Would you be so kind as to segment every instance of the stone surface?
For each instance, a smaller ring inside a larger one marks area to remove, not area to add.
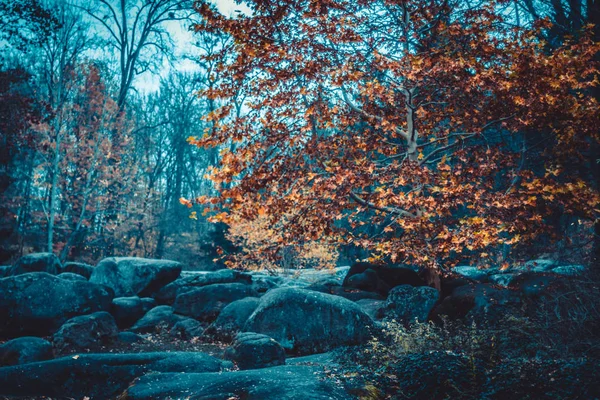
[[[225,284],[214,284],[194,289],[190,291],[179,294],[173,304],[173,308],[176,313],[188,316],[205,321],[212,321],[216,319],[223,308],[234,301],[247,297],[257,297],[258,293],[250,285],[239,283],[227,283]]]
[[[62,266],[57,256],[51,253],[34,253],[23,256],[15,262],[9,271],[8,276],[13,276],[33,272],[44,272],[55,275],[61,272]]]
[[[134,343],[138,343],[144,341],[144,339],[142,336],[132,332],[119,332],[115,340],[118,342],[123,343],[129,344]]]
[[[120,333],[113,317],[107,312],[102,311],[87,315],[75,317],[65,322],[58,331],[53,336],[53,342],[54,346],[59,352],[76,351],[82,351],[87,350],[91,347],[99,344],[111,342]]]
[[[210,372],[218,372],[231,365],[231,363],[222,361],[203,353],[193,352],[158,352],[154,353],[124,354],[79,354],[49,361],[0,368],[0,396],[26,396],[39,398],[43,396],[80,399],[87,397],[94,399],[109,399],[114,398],[124,391],[136,378],[150,372],[183,372],[187,373]],[[157,400],[165,397],[156,397]]]
[[[378,275],[376,271],[368,267],[364,272],[355,274],[349,277],[346,282],[346,286],[362,290],[369,291],[373,292],[378,291],[380,284],[380,280]]]
[[[218,271],[203,273],[198,273],[180,278],[165,286],[156,293],[153,297],[161,304],[172,304],[178,295],[202,287],[215,284],[234,283],[245,283],[250,284],[252,281],[252,277],[250,274],[228,269],[223,269]]]
[[[52,334],[68,319],[78,315],[83,315],[99,311],[108,310],[113,296],[112,292],[108,288],[87,282],[79,281],[69,281],[47,273],[37,272],[0,279],[0,336],[45,335]]]
[[[516,305],[520,303],[520,298],[519,293],[513,290],[499,288],[492,284],[488,283],[478,283],[458,287],[447,297],[433,309],[430,315],[434,321],[439,322],[441,318],[458,319],[468,317],[482,323],[491,319],[496,320],[503,315],[503,311],[508,307]]]
[[[355,302],[357,304],[374,320],[378,320],[383,318],[386,308],[386,300],[366,299],[362,299]]]
[[[551,269],[551,272],[557,274],[567,276],[580,276],[585,274],[587,270],[587,268],[583,265],[564,265],[566,266],[562,266],[556,267]]]
[[[176,399],[188,398],[201,400],[221,400],[232,399],[259,400],[349,400],[349,396],[333,382],[321,378],[322,368],[311,366],[280,366],[263,369],[218,373],[196,374],[192,373],[178,374],[155,374],[142,377],[129,387],[124,395],[122,400],[150,400],[171,398]]]
[[[170,334],[175,337],[185,340],[188,340],[193,338],[203,336],[204,328],[200,322],[192,318],[186,318],[176,323],[171,329]]]
[[[82,276],[89,280],[94,269],[94,267],[88,264],[76,262],[66,262],[63,267],[61,271],[66,272],[74,273]]]
[[[285,365],[285,351],[279,343],[270,337],[266,335],[250,332],[244,332],[237,335],[232,345],[225,351],[224,358],[232,361],[242,370],[263,368],[281,365]]]
[[[520,270],[525,271],[533,270],[537,272],[542,272],[547,271],[553,268],[558,264],[556,260],[548,259],[534,259],[536,260],[531,260],[520,266],[518,265],[513,266],[512,269],[516,269]]]
[[[369,316],[356,304],[344,298],[308,290],[295,288],[282,288],[272,290],[263,296],[258,307],[244,326],[244,331],[262,333],[271,337],[281,344],[288,352],[302,355],[323,352],[338,346],[356,344],[366,341],[371,337],[369,329],[373,322]]]
[[[130,327],[142,317],[151,309],[156,305],[154,300],[150,298],[141,299],[135,295],[130,297],[119,297],[112,300],[110,311],[114,318],[118,326],[122,329]]]
[[[60,278],[72,281],[86,281],[88,280],[84,277],[78,274],[66,272],[56,275]]]
[[[182,266],[178,262],[167,260],[161,260],[127,257],[113,257],[104,259],[95,267],[89,282],[105,285],[113,289],[116,297],[124,297],[137,295],[141,297],[149,296],[174,280],[180,275]]]
[[[265,293],[270,290],[278,287],[283,283],[283,278],[278,276],[274,276],[261,274],[252,274],[252,285],[253,289],[260,293]]]
[[[517,274],[511,273],[505,273],[503,274],[494,274],[489,276],[489,281],[493,283],[501,286],[506,287],[510,286],[517,276]]]
[[[226,306],[220,313],[216,320],[207,328],[205,334],[212,336],[221,340],[229,340],[235,336],[241,330],[248,319],[259,305],[260,299],[255,297],[249,297],[235,301]]]
[[[36,337],[21,337],[7,342],[0,346],[0,366],[7,366],[23,364],[40,361],[49,360],[53,358],[53,349],[51,343],[43,339]]]
[[[390,289],[396,286],[408,284],[414,286],[424,286],[425,282],[419,276],[416,271],[411,268],[405,267],[381,265],[362,262],[358,262],[351,266],[343,282],[343,286],[352,287],[359,289],[362,287],[375,287],[374,290],[386,296]],[[369,270],[374,271],[379,279],[376,284],[373,282],[374,276]],[[353,278],[356,275],[360,276]]]
[[[478,281],[485,282],[490,274],[496,271],[492,270],[481,269],[474,266],[457,266],[452,269],[452,271],[467,278]]]
[[[175,324],[183,320],[187,319],[187,317],[175,314],[172,307],[162,305],[164,306],[157,306],[149,311],[129,329],[131,332],[138,333],[154,333],[165,330],[171,330]]]
[[[356,301],[364,299],[369,299],[382,300],[386,297],[379,293],[357,289],[349,287],[335,286],[330,286],[318,285],[314,284],[303,288],[307,290],[311,290],[323,293],[330,294],[342,297],[352,301]]]
[[[434,288],[426,286],[416,287],[408,285],[401,285],[394,288],[390,291],[386,303],[386,316],[404,322],[413,322],[417,320],[424,323],[427,319],[429,314],[439,299],[439,292]]]

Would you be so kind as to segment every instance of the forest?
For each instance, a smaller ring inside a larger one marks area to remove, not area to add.
[[[591,0],[0,0],[0,273],[0,398],[239,399],[402,399],[600,398],[600,295],[600,2]]]

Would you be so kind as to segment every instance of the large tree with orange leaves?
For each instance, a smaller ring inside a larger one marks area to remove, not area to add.
[[[315,241],[337,245],[355,244],[368,250],[374,259],[410,263],[433,269],[447,269],[465,257],[489,260],[499,244],[520,246],[548,233],[548,217],[559,211],[591,222],[598,218],[598,193],[565,167],[565,162],[599,139],[597,126],[599,106],[588,90],[599,82],[593,58],[600,46],[584,34],[576,41],[549,53],[539,33],[545,27],[543,23],[531,30],[510,28],[503,22],[500,0],[470,9],[463,2],[447,0],[388,0],[366,1],[332,0],[251,0],[252,16],[224,17],[205,2],[197,7],[204,20],[196,29],[230,35],[234,40],[217,55],[219,72],[229,78],[206,94],[224,105],[209,116],[215,127],[202,137],[189,139],[198,146],[221,146],[221,164],[211,175],[220,190],[219,198],[196,200],[219,205],[221,211],[212,218],[234,225],[267,217],[271,240],[262,240],[255,250],[242,253],[244,258],[277,260],[283,246],[302,246]],[[527,132],[550,132],[548,163],[533,170],[522,167],[528,155]],[[244,92],[248,100],[241,115],[227,101]]]

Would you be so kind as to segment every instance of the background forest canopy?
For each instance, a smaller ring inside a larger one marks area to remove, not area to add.
[[[34,251],[53,251],[62,258],[92,262],[114,255],[176,259],[195,268],[209,268],[216,258],[233,266],[265,268],[336,265],[360,258],[444,270],[458,264],[501,265],[546,252],[574,262],[595,263],[599,253],[599,75],[600,4],[590,0],[527,0],[471,1],[435,0],[357,1],[252,0],[239,5],[177,0],[114,1],[0,0],[0,58],[0,189],[0,263]]]

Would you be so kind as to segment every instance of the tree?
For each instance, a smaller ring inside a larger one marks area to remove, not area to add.
[[[99,0],[96,7],[92,6],[84,7],[88,14],[101,25],[108,36],[108,42],[118,52],[119,64],[118,71],[120,78],[117,104],[122,108],[125,103],[128,93],[136,76],[159,66],[160,59],[155,55],[168,56],[171,48],[170,37],[163,25],[169,21],[181,21],[187,19],[191,8],[191,0],[149,0],[142,2],[127,0],[114,1],[110,0]]]
[[[59,22],[49,9],[41,2],[37,0],[14,0],[0,2],[0,39],[5,40],[17,49],[24,50],[26,47],[38,45],[59,26]]]
[[[226,104],[208,117],[216,124],[213,133],[191,142],[200,146],[220,146],[232,140],[239,146],[233,151],[222,151],[221,165],[211,176],[221,190],[218,198],[196,200],[221,204],[221,211],[212,220],[234,224],[264,216],[268,217],[274,238],[244,256],[277,260],[284,245],[303,246],[313,241],[341,245],[356,244],[370,251],[372,260],[411,263],[433,270],[447,270],[465,257],[479,257],[482,264],[490,262],[499,243],[518,247],[548,233],[548,217],[555,212],[575,214],[589,222],[597,218],[598,193],[563,167],[566,158],[578,156],[588,145],[599,140],[595,121],[599,103],[587,94],[587,88],[597,84],[597,70],[593,58],[599,46],[584,32],[577,42],[569,42],[549,54],[540,35],[541,26],[508,30],[497,7],[507,2],[499,1],[471,7],[453,1],[385,1],[357,2],[334,0],[320,2],[252,0],[253,16],[228,19],[204,2],[199,9],[205,21],[197,29],[228,34],[233,38],[233,53],[220,52],[218,69],[232,79],[205,94]],[[513,144],[529,130],[551,131],[555,157],[546,167],[528,171],[522,167],[528,148]],[[236,115],[226,101],[240,91],[251,94],[245,115]]]

